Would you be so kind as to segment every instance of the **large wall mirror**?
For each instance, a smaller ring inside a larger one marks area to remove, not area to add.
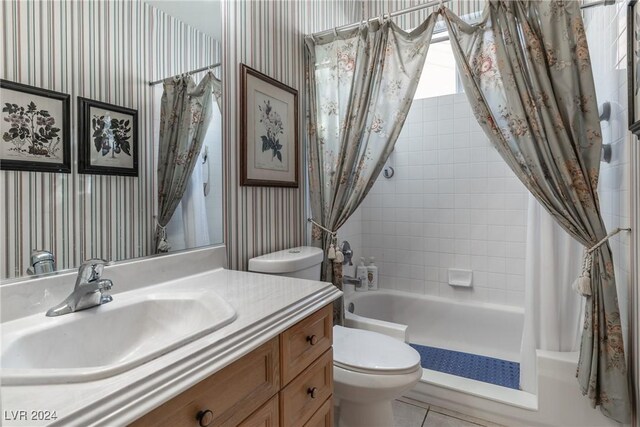
[[[32,140],[30,124],[18,140],[11,128],[29,122],[46,130],[46,118],[26,116],[31,101],[40,99],[29,93],[11,93],[12,104],[25,104],[24,114],[3,109],[0,156],[0,280],[27,277],[33,250],[53,252],[57,271],[75,268],[85,259],[102,258],[113,261],[157,255],[156,230],[157,225],[159,136],[163,84],[152,85],[148,83],[204,68],[204,72],[191,74],[196,86],[209,71],[220,81],[221,67],[206,68],[221,62],[220,1],[139,0],[94,2],[67,0],[44,2],[32,0],[8,0],[3,2],[1,31],[5,47],[0,68],[0,79],[69,95],[68,135],[60,130],[53,138],[69,139],[70,171],[44,171],[28,165],[47,161],[46,142]],[[184,193],[165,229],[170,252],[219,243],[223,241],[222,190],[222,119],[216,96],[212,96],[211,120]],[[138,175],[118,173],[118,166],[128,167],[127,158],[135,151]],[[119,128],[136,132],[137,140],[117,144]],[[87,169],[80,156],[83,151],[94,152],[95,161],[99,168]],[[20,170],[7,166],[7,156],[19,156],[27,166]],[[82,99],[96,102],[89,106]],[[0,97],[8,100],[6,91]]]

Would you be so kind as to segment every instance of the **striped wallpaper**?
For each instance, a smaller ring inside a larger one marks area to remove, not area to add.
[[[48,249],[54,252],[58,269],[74,268],[85,258],[98,257],[116,260],[152,254],[154,194],[154,151],[151,147],[154,111],[152,105],[152,91],[147,82],[216,62],[220,59],[219,44],[212,39],[140,1],[71,1],[3,0],[0,4],[0,46],[1,51],[0,78],[71,94],[72,174],[0,171],[0,279],[24,275],[32,249]],[[139,178],[115,177],[77,174],[76,105],[78,95],[139,110]]]
[[[361,17],[361,3],[357,1],[273,1],[265,0],[243,1],[226,0],[222,2],[223,30],[223,79],[225,100],[223,114],[224,120],[223,133],[225,144],[226,220],[225,227],[229,267],[246,271],[248,260],[252,257],[272,251],[303,244],[306,240],[306,171],[304,164],[306,155],[305,92],[304,35],[331,27],[353,22]],[[298,90],[299,106],[299,131],[301,172],[299,189],[239,186],[239,153],[241,124],[239,120],[239,63],[246,64]]]
[[[299,90],[300,160],[304,166],[306,156],[304,35],[422,3],[418,0],[335,1],[331,0],[294,1],[226,0],[222,2],[223,28],[223,55],[215,41],[140,1],[111,0],[90,2],[66,0],[51,2],[8,0],[0,5],[3,26],[0,32],[3,62],[0,66],[1,78],[72,94],[72,132],[75,136],[75,96],[82,96],[139,109],[141,149],[139,178],[78,175],[75,164],[72,175],[0,171],[1,207],[0,228],[1,244],[0,265],[2,278],[21,276],[26,268],[30,251],[34,248],[54,249],[59,269],[74,267],[84,258],[99,256],[113,260],[147,255],[151,252],[153,221],[153,150],[148,149],[154,114],[148,81],[223,60],[225,167],[225,238],[230,268],[246,269],[248,258],[267,252],[305,243],[307,234],[306,211],[306,172],[302,166],[299,189],[239,187],[239,78],[239,64],[244,63]],[[447,5],[460,14],[478,9],[483,0],[455,1]],[[395,19],[406,28],[415,27],[426,15],[426,11]],[[72,159],[77,157],[76,142],[72,139]]]

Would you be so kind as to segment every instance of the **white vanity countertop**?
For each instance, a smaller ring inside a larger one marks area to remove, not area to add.
[[[3,386],[0,391],[2,402],[2,426],[37,426],[41,425],[88,426],[98,425],[111,426],[126,425],[266,342],[313,312],[338,298],[342,293],[328,283],[235,271],[219,268],[187,277],[216,292],[236,309],[237,317],[234,322],[212,333],[124,373],[100,380],[78,383],[29,386]],[[34,421],[32,411],[56,411],[56,421]],[[97,334],[118,334],[105,325]],[[25,411],[25,420],[19,420],[17,411]],[[114,294],[113,304],[117,304],[118,295]]]

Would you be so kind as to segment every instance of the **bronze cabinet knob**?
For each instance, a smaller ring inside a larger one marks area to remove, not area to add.
[[[197,413],[196,418],[198,421],[200,427],[205,427],[209,426],[212,422],[214,418],[213,412],[211,410],[207,409],[206,410],[200,411]]]
[[[316,398],[318,394],[318,389],[315,387],[309,387],[307,391],[308,395],[312,398]]]
[[[309,335],[311,336],[307,336],[306,340],[312,345],[314,345],[316,344],[318,340],[316,336],[317,335]]]

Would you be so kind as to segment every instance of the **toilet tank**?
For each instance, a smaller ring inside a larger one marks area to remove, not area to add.
[[[250,259],[248,267],[249,271],[312,280],[320,280],[321,266],[323,258],[323,250],[315,247],[301,246],[267,254]]]

